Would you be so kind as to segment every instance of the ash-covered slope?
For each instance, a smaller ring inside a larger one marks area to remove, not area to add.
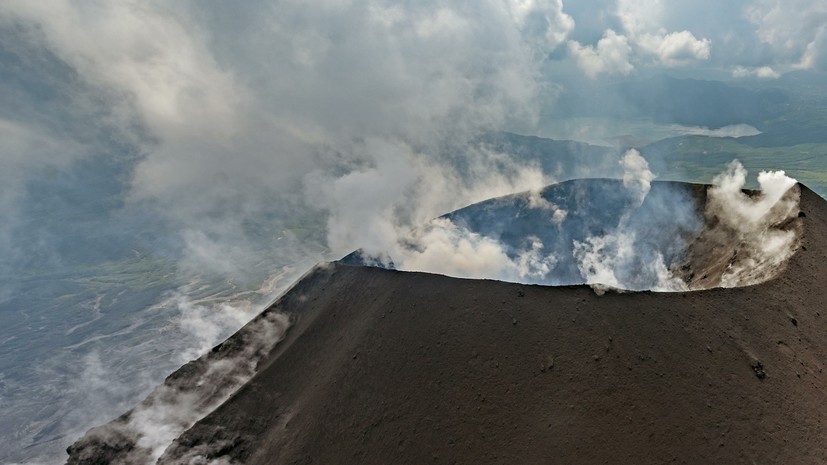
[[[823,371],[827,358],[827,203],[802,185],[800,204],[801,214],[784,227],[803,228],[798,251],[775,278],[756,286],[678,293],[629,292],[598,295],[588,286],[543,287],[336,264],[316,269],[240,333],[255,334],[256,325],[286,314],[292,323],[283,340],[271,350],[255,349],[249,359],[257,363],[253,376],[225,402],[178,437],[160,458],[159,463],[376,463],[689,463],[827,463],[823,439],[827,434],[827,376]],[[124,420],[93,430],[70,448],[70,463],[143,463],[152,457],[145,437],[137,437]],[[241,347],[237,335],[212,353],[170,378],[179,389],[195,393],[200,376],[186,382],[193,367],[209,367],[226,348]],[[693,253],[713,264],[717,247],[706,239]]]

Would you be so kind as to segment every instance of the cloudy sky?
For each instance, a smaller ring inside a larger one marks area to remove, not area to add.
[[[822,69],[827,65],[827,3],[815,0],[779,0],[669,2],[654,0],[597,0],[570,2],[559,0],[484,0],[479,2],[350,0],[250,2],[230,5],[224,2],[6,0],[0,6],[1,62],[2,68],[0,130],[4,143],[0,158],[0,208],[8,219],[0,230],[0,241],[8,246],[29,178],[49,169],[63,170],[93,156],[123,160],[119,195],[126,205],[151,205],[176,226],[194,256],[208,257],[224,238],[238,238],[243,218],[271,210],[274,201],[308,203],[322,210],[339,210],[357,201],[362,204],[359,222],[398,222],[399,200],[428,194],[424,180],[454,190],[451,203],[431,198],[421,212],[405,212],[406,216],[421,219],[483,196],[545,181],[521,168],[486,175],[490,154],[470,154],[475,176],[459,174],[444,159],[447,147],[465,144],[469,137],[491,129],[519,129],[529,133],[542,109],[552,105],[558,91],[555,74],[574,73],[587,80],[633,78],[640,73],[658,71],[739,79],[774,79],[793,70]],[[347,232],[331,239],[337,251],[344,250],[363,234]]]
[[[619,0],[615,2],[571,2],[563,7],[574,19],[575,25],[566,43],[568,49],[563,60],[571,60],[588,76],[619,74],[627,75],[646,68],[691,68],[729,72],[733,77],[775,78],[788,71],[824,67],[825,25],[827,18],[827,4],[815,1],[719,1],[671,2],[652,0]]]

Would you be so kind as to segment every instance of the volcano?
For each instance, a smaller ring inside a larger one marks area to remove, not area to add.
[[[794,253],[780,262],[763,262],[751,254],[747,239],[708,214],[699,225],[689,220],[667,235],[670,241],[643,240],[663,256],[665,267],[683,284],[681,292],[634,291],[586,285],[575,262],[558,263],[560,280],[582,281],[553,286],[455,277],[342,263],[318,265],[247,326],[207,354],[181,368],[137,407],[108,424],[93,429],[69,448],[69,464],[130,463],[302,464],[543,463],[588,464],[616,463],[827,464],[827,375],[822,371],[827,360],[827,202],[801,184],[789,190],[799,199],[792,216],[785,215],[771,226],[794,240]],[[569,214],[565,221],[580,222],[560,244],[586,239],[620,223],[624,215],[611,208],[599,222],[577,217],[577,202],[600,191],[615,192],[617,182],[593,180],[576,182],[557,189],[575,189],[556,199],[554,189],[543,192],[544,199]],[[528,200],[516,195],[450,215],[451,221],[481,230],[506,217],[495,210],[508,207],[512,220]],[[670,204],[643,203],[636,214],[654,229],[680,224],[672,220],[651,223],[651,218],[675,213]],[[708,211],[710,186],[682,185],[693,209]],[[525,238],[538,233],[506,227],[498,237],[516,251]],[[553,230],[539,239],[550,250],[560,233]],[[654,182],[652,192],[669,187]]]

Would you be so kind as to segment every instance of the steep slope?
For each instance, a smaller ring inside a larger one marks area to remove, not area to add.
[[[827,374],[822,372],[827,359],[827,203],[802,185],[799,223],[803,223],[801,246],[782,274],[758,286],[679,293],[596,293],[587,286],[543,287],[335,264],[314,270],[261,316],[288,314],[292,324],[284,339],[261,358],[251,379],[215,410],[179,436],[160,459],[159,463],[376,463],[637,463],[757,463],[814,464],[827,462],[823,439],[827,434]],[[70,463],[127,462],[128,455],[104,456],[105,426],[70,447]],[[120,447],[136,449],[134,438]],[[238,346],[234,335],[224,346]],[[170,377],[185,380],[186,373]]]

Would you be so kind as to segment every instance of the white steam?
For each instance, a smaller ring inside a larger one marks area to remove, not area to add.
[[[584,241],[573,241],[573,253],[583,278],[587,284],[622,289],[649,289],[657,291],[676,291],[685,289],[687,284],[671,275],[665,263],[663,255],[658,251],[647,250],[645,256],[641,249],[641,245],[637,240],[637,227],[630,223],[631,216],[641,205],[651,189],[651,181],[656,177],[650,170],[647,162],[636,149],[631,149],[625,153],[620,162],[623,169],[623,184],[633,194],[634,202],[626,207],[613,231],[603,235],[587,237]]]
[[[786,226],[797,214],[798,198],[790,190],[796,181],[779,172],[763,172],[757,177],[762,191],[758,196],[749,196],[741,191],[746,180],[746,172],[738,162],[733,162],[727,171],[714,179],[715,186],[709,189],[705,208],[690,192],[692,188],[666,184],[660,186],[656,196],[651,193],[654,175],[639,151],[631,149],[618,161],[623,171],[621,191],[592,191],[588,216],[615,218],[616,224],[599,223],[607,220],[587,219],[586,235],[567,222],[569,212],[547,198],[541,190],[533,189],[520,196],[504,198],[473,210],[485,215],[472,221],[489,225],[503,223],[484,234],[465,223],[476,216],[472,213],[459,223],[444,216],[410,232],[401,224],[385,221],[384,235],[374,236],[374,244],[382,244],[382,251],[364,250],[377,262],[392,263],[399,270],[432,272],[459,277],[495,279],[516,282],[550,284],[583,282],[601,291],[607,287],[634,290],[672,291],[749,285],[771,278],[794,252],[799,232],[796,228]],[[527,217],[519,226],[509,226],[521,215],[520,208],[550,213],[545,215]],[[569,248],[560,243],[559,235],[572,238]],[[522,239],[515,241],[513,227],[521,228]],[[577,212],[576,225],[584,222],[583,211]],[[609,204],[615,209],[608,217],[602,212]],[[570,276],[572,266],[579,272],[579,278]]]
[[[0,5],[0,24],[13,24],[25,33],[23,38],[58,57],[83,82],[107,97],[103,106],[115,113],[110,122],[143,155],[127,185],[131,205],[148,205],[165,217],[182,238],[185,270],[239,272],[260,257],[261,245],[250,238],[244,224],[271,217],[286,221],[313,212],[300,226],[324,229],[324,213],[346,203],[372,219],[405,205],[447,198],[427,211],[428,218],[463,205],[465,199],[481,200],[490,177],[472,166],[457,186],[454,173],[434,179],[441,172],[467,168],[461,148],[480,133],[535,122],[543,103],[542,64],[566,39],[575,26],[560,0],[517,0],[391,2],[376,0],[360,2],[250,2],[230,8],[224,6],[150,1],[96,2],[89,7],[57,0],[37,2],[11,0]],[[334,254],[378,233],[343,233],[336,217],[329,222]],[[339,179],[334,204],[314,194],[324,183]],[[429,188],[412,188],[412,181],[428,178]],[[354,192],[350,183],[358,183],[363,192]],[[412,225],[407,218],[392,219]],[[489,161],[476,157],[488,169]]]
[[[530,248],[522,251],[518,257],[518,276],[523,279],[528,278],[538,280],[545,279],[552,272],[560,259],[554,254],[543,255],[544,244],[536,237],[532,236],[528,238],[530,242]]]
[[[289,317],[275,310],[261,316],[246,326],[223,346],[198,360],[190,363],[174,374],[158,387],[140,404],[122,417],[106,425],[92,429],[82,440],[79,447],[104,451],[114,449],[116,456],[108,458],[113,462],[135,465],[154,463],[177,437],[196,422],[211,412],[254,375],[257,363],[282,339],[290,323]]]
[[[550,212],[551,223],[560,224],[565,220],[568,215],[568,212],[557,205],[547,200],[540,194],[540,190],[532,190],[528,192],[528,204],[529,208],[546,210]]]
[[[424,229],[415,232],[396,244],[391,253],[395,265],[399,270],[431,272],[459,277],[495,279],[516,282],[543,280],[552,272],[559,261],[555,254],[543,254],[544,245],[537,237],[529,237],[523,249],[519,250],[516,257],[511,257],[506,246],[497,240],[479,234],[458,226],[445,217],[431,221]]]
[[[437,215],[471,203],[519,191],[538,190],[552,181],[537,166],[520,164],[506,156],[480,147],[470,146],[463,147],[463,166],[459,168],[446,165],[402,143],[390,143],[380,140],[367,140],[361,149],[373,160],[368,165],[339,177],[332,177],[316,172],[307,188],[308,195],[315,204],[329,211],[327,230],[329,246],[334,254],[340,255],[361,247],[372,256],[393,251],[414,226],[425,224]],[[554,211],[551,216],[564,217],[566,213]],[[477,261],[487,263],[491,257],[485,257]],[[444,239],[453,234],[445,232]],[[436,224],[437,231],[443,225]]]
[[[720,211],[726,213],[720,217],[729,226],[747,234],[767,224],[767,222],[779,218],[769,215],[772,208],[783,207],[782,214],[788,215],[796,205],[794,202],[788,202],[783,205],[777,205],[786,192],[795,184],[796,180],[786,176],[785,171],[761,171],[757,177],[762,195],[755,199],[746,195],[742,190],[746,182],[747,171],[738,160],[731,162],[725,172],[717,176],[713,180],[714,187],[710,191],[710,204],[715,212]]]
[[[641,155],[639,151],[632,149],[625,153],[620,162],[623,169],[623,182],[625,187],[635,192],[639,203],[635,206],[639,206],[648,193],[651,187],[651,181],[656,177],[649,169],[648,163]]]
[[[139,437],[137,446],[151,451],[151,463],[155,462],[178,436],[225,401],[228,397],[253,376],[258,362],[282,338],[289,325],[289,318],[283,314],[273,312],[253,323],[254,327],[250,329],[242,349],[230,356],[209,360],[205,369],[194,379],[187,379],[185,387],[162,385],[153,392],[147,402],[143,403],[132,412],[127,427]]]
[[[220,303],[214,306],[202,305],[192,301],[185,295],[179,294],[174,297],[176,306],[180,309],[181,315],[179,323],[182,331],[191,335],[196,342],[187,350],[180,354],[180,359],[182,363],[198,358],[219,343],[227,328],[240,327],[254,317],[261,309],[247,301],[228,303]]]
[[[696,238],[683,244],[690,258],[684,263],[666,263],[661,250],[648,250],[646,243],[638,241],[638,235],[642,232],[639,226],[630,224],[629,219],[639,205],[633,205],[622,216],[617,228],[609,234],[589,237],[583,242],[575,241],[574,252],[581,274],[588,284],[628,289],[649,289],[659,291],[677,291],[715,287],[735,287],[756,284],[775,277],[796,250],[800,233],[795,225],[790,225],[798,213],[799,192],[791,189],[797,182],[782,171],[761,172],[758,177],[760,193],[750,196],[743,192],[747,173],[738,160],[731,163],[725,172],[715,177],[706,202],[704,228]],[[622,162],[626,170],[623,183],[640,193],[641,202],[645,198],[652,175],[638,154],[629,151]],[[676,276],[677,265],[697,269],[689,276]]]
[[[80,132],[18,121],[0,124],[0,132],[14,137],[12,169],[0,176],[12,190],[0,192],[0,212],[11,212],[26,184],[12,179],[44,166],[62,167],[95,153],[120,161],[126,151],[132,158],[118,173],[99,177],[118,179],[117,201],[125,200],[124,216],[148,210],[160,223],[147,226],[174,250],[178,283],[196,275],[230,275],[250,285],[275,267],[332,257],[361,246],[379,253],[398,242],[399,233],[445,212],[490,197],[541,187],[551,181],[536,166],[520,166],[501,154],[467,147],[479,134],[533,124],[546,100],[541,69],[549,54],[565,41],[575,24],[559,0],[515,0],[387,2],[382,0],[245,2],[239,4],[142,1],[76,3],[59,0],[12,0],[0,3],[0,24],[10,37],[60,65],[50,92],[71,97],[61,110],[95,128],[108,128],[94,151],[74,139]],[[183,297],[178,302],[183,328],[199,336],[163,342],[165,348],[195,355],[210,346],[221,332],[252,316],[244,307],[209,308]],[[477,264],[454,265],[459,271],[482,267],[493,258],[484,258]],[[0,225],[0,247],[6,248],[7,224]],[[31,65],[38,74],[50,75],[55,69]],[[45,107],[36,99],[29,110],[42,114]],[[148,329],[144,344],[162,338]],[[460,249],[464,243],[447,235],[444,239]],[[123,237],[131,238],[135,231],[118,229]],[[52,142],[38,135],[61,134]],[[287,246],[276,237],[292,238]],[[80,96],[76,88],[92,89]]]
[[[73,127],[9,114],[0,119],[0,132],[6,145],[0,177],[5,189],[0,194],[0,251],[8,253],[16,205],[27,184],[21,180],[45,166],[62,168],[96,152],[118,160],[126,152],[141,155],[117,175],[127,208],[148,208],[163,218],[173,240],[180,239],[180,271],[243,274],[255,265],[271,266],[273,255],[284,254],[283,266],[309,256],[304,249],[274,246],[275,235],[327,228],[326,244],[317,244],[316,255],[326,245],[334,256],[361,247],[374,254],[390,253],[400,268],[512,280],[548,280],[566,259],[537,237],[530,237],[515,250],[449,221],[438,221],[409,237],[409,230],[438,215],[474,202],[518,191],[536,191],[553,181],[536,166],[524,166],[503,155],[468,143],[483,132],[533,125],[552,90],[543,73],[551,54],[567,43],[569,54],[588,75],[629,74],[642,65],[642,52],[670,67],[709,58],[710,41],[681,28],[663,29],[641,17],[655,10],[639,2],[620,2],[621,32],[602,24],[594,46],[568,40],[576,25],[559,0],[510,0],[389,2],[384,0],[244,2],[229,6],[222,2],[103,1],[88,2],[8,0],[0,3],[0,25],[8,29],[9,42],[26,43],[38,53],[20,62],[43,75],[55,70],[32,65],[49,56],[58,64],[54,87],[41,93],[70,96],[62,111],[94,128],[108,127],[93,151]],[[622,270],[641,260],[650,263],[658,283],[670,284],[661,260],[630,255],[626,249],[640,237],[621,223],[614,232],[582,241],[581,257],[592,280],[627,282]],[[169,345],[195,356],[217,342],[221,328],[236,326],[252,315],[249,308],[231,305],[214,308],[181,296],[175,303],[181,310],[180,324],[196,339]],[[644,200],[653,176],[637,152],[624,156],[624,183]],[[534,195],[530,208],[548,211],[545,226],[564,227],[574,212]],[[185,424],[188,418],[151,409],[135,413],[142,425]],[[785,236],[774,234],[756,237],[762,251],[783,250]],[[172,433],[167,429],[157,441],[146,431],[141,444],[153,450]],[[190,397],[159,391],[158,396],[186,404]],[[29,112],[43,113],[43,101],[24,102]],[[756,263],[775,263],[758,257]]]
[[[689,289],[687,285],[669,271],[661,254],[656,252],[653,257],[642,257],[638,252],[639,245],[636,240],[636,235],[633,231],[619,230],[614,233],[601,236],[588,237],[585,242],[574,242],[574,255],[578,262],[578,266],[586,283],[598,289],[605,287],[621,289],[664,291],[680,291]]]
[[[799,200],[797,192],[790,194],[791,189],[797,182],[782,171],[761,171],[757,177],[761,193],[753,198],[742,191],[746,181],[747,171],[737,159],[729,165],[726,171],[713,179],[714,187],[710,189],[706,212],[707,216],[719,218],[721,227],[733,232],[732,242],[739,245],[734,258],[721,278],[721,287],[731,287],[755,284],[773,276],[778,269],[796,251],[798,236],[796,230],[778,227],[797,216]]]
[[[350,234],[367,239],[362,248],[366,256],[377,262],[393,262],[394,267],[401,270],[430,272],[459,277],[482,278],[532,283],[568,282],[560,268],[561,263],[574,259],[585,283],[631,289],[680,290],[687,286],[669,272],[661,254],[650,246],[642,246],[637,240],[639,224],[632,224],[632,216],[647,196],[654,176],[645,160],[637,150],[630,150],[618,161],[623,170],[623,184],[628,193],[629,202],[623,206],[619,221],[609,232],[574,241],[571,248],[562,256],[559,249],[549,249],[538,236],[529,234],[521,243],[508,245],[498,238],[473,231],[447,218],[432,219],[422,227],[411,230],[403,223],[395,222],[397,211],[390,207],[351,212],[342,207],[343,221],[331,225],[330,232],[336,235],[338,226]],[[526,208],[545,212],[536,228],[564,231],[569,212],[543,196],[540,189],[531,184],[543,180],[536,176],[524,176],[525,172],[517,170],[513,179],[496,178],[487,184],[489,188],[500,186],[513,189],[517,181],[528,181],[529,190],[523,196]],[[378,172],[364,172],[356,179],[343,178],[331,184],[335,188],[345,185],[356,189],[365,183],[364,176],[378,176]],[[363,202],[384,202],[389,196],[375,195],[364,198]],[[364,216],[366,211],[383,211],[384,215],[371,218]],[[401,182],[389,182],[388,189],[405,189]],[[414,189],[419,180],[408,178]],[[355,223],[356,228],[348,227],[349,222]]]
[[[484,276],[493,277],[506,276],[516,271],[516,266],[509,258],[501,244],[495,240],[456,226],[448,219],[438,219],[429,224],[425,231],[413,237],[414,248],[400,246],[392,255],[399,269],[410,271],[427,271],[462,277],[475,277]]]

